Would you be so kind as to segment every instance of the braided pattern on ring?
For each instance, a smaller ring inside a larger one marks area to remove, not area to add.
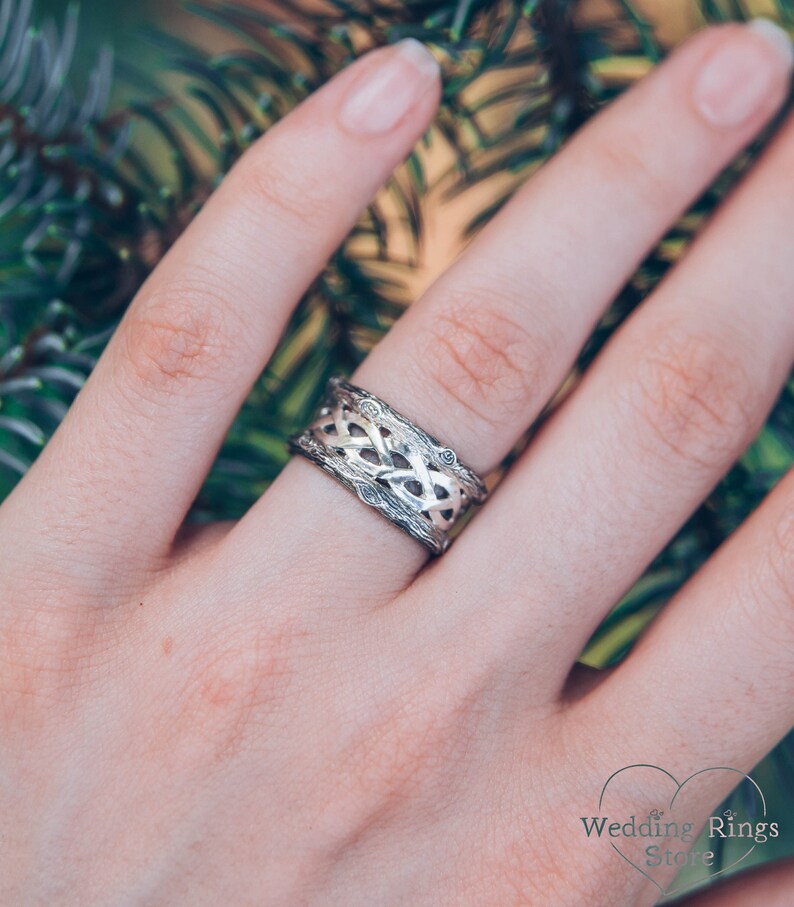
[[[459,462],[456,454],[373,395],[338,378],[329,380],[327,400],[310,426],[302,433],[290,439],[291,449],[307,457],[355,492],[360,498],[424,544],[435,554],[441,554],[449,545],[448,531],[472,504],[484,501],[487,493],[484,483],[472,470]]]

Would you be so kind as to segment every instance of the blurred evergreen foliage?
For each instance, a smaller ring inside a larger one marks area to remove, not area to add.
[[[218,2],[185,3],[191,17],[219,28],[231,50],[212,54],[162,30],[149,37],[161,61],[154,75],[121,60],[115,78],[135,100],[110,106],[113,62],[107,47],[79,61],[86,78],[73,77],[78,11],[70,4],[56,25],[33,0],[0,0],[0,499],[10,491],[60,421],[137,288],[244,149],[330,76],[366,49],[413,34],[432,47],[445,69],[444,105],[427,137],[338,251],[298,308],[277,352],[252,391],[193,509],[194,520],[239,517],[287,461],[285,438],[308,421],[330,373],[351,370],[408,303],[405,279],[417,262],[422,239],[420,198],[427,191],[426,150],[441,145],[451,164],[434,189],[453,197],[491,178],[502,188],[468,226],[472,232],[491,217],[518,182],[526,178],[598,109],[627,87],[664,54],[652,27],[627,0],[614,0],[600,17],[582,17],[577,0],[411,0],[407,2],[274,0],[256,7]],[[794,382],[790,382],[756,442],[597,632],[582,659],[602,666],[621,658],[653,615],[757,504],[794,461]],[[592,336],[568,386],[572,386],[612,332],[663,276],[764,142],[759,142],[718,179],[648,257]],[[767,799],[793,817],[794,744],[789,740],[759,769],[772,787]],[[703,21],[747,18],[751,12],[740,0],[701,0]],[[794,27],[793,0],[775,0],[778,20]]]

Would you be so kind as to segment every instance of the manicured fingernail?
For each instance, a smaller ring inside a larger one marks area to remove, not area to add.
[[[782,102],[782,88],[794,65],[794,47],[788,36],[778,25],[767,19],[755,19],[742,29],[733,30],[707,58],[696,80],[694,88],[694,101],[702,116],[715,127],[735,128],[750,120],[762,108],[770,111],[770,97]]]
[[[756,34],[764,38],[780,55],[785,65],[790,69],[794,63],[794,44],[786,31],[770,19],[759,17],[749,22],[746,27]]]
[[[340,109],[339,118],[344,128],[356,134],[373,135],[387,132],[397,125],[440,78],[439,65],[430,52],[418,41],[409,38],[399,42],[387,52],[377,66],[362,73],[352,86]]]

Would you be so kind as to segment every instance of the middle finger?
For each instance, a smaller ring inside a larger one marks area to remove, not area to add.
[[[488,596],[491,624],[509,637],[516,659],[540,667],[538,684],[552,695],[559,693],[570,667],[607,611],[627,591],[757,434],[794,363],[794,273],[790,227],[794,206],[789,176],[794,168],[794,122],[789,122],[665,280],[612,338],[574,392],[549,418],[479,519],[451,553],[449,562],[461,592],[454,606],[439,614],[438,632],[444,634]],[[495,574],[486,579],[477,570],[484,560]],[[432,597],[434,577],[423,593]]]

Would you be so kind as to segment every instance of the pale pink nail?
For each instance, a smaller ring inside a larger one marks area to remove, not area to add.
[[[341,124],[347,131],[358,134],[371,135],[385,133],[394,128],[438,81],[440,77],[439,65],[430,52],[417,40],[409,38],[396,43],[389,53],[384,53],[378,65],[364,72],[353,84],[340,109],[339,118]]]
[[[782,102],[782,88],[794,65],[794,47],[788,36],[778,25],[767,19],[755,19],[746,25],[744,29],[732,31],[707,58],[695,82],[694,89],[695,105],[705,119],[714,126],[725,128],[736,128],[753,118],[760,108],[770,112],[770,97]]]

